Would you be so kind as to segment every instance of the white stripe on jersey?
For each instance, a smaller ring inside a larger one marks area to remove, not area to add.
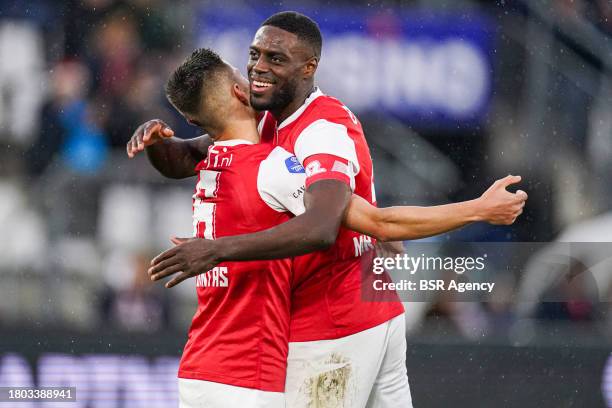
[[[257,129],[258,133],[261,134],[267,118],[269,113],[266,111],[261,118],[258,124]]]

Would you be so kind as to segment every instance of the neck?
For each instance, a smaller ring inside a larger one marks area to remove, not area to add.
[[[241,119],[231,120],[223,130],[216,134],[211,136],[215,142],[233,140],[239,139],[249,141],[255,143],[259,143],[260,138],[257,129],[257,121],[253,118],[243,118]]]
[[[283,108],[277,111],[272,111],[272,113],[276,119],[278,123],[282,122],[286,119],[303,105],[308,97],[314,92],[315,88],[314,84],[310,83],[302,92],[298,92],[292,102]]]

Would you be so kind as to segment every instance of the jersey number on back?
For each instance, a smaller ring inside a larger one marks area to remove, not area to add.
[[[215,204],[204,200],[207,198],[216,198],[217,194],[220,172],[208,170],[200,170],[200,179],[196,187],[196,191],[194,195],[193,206],[193,214],[194,236],[207,239],[215,239]]]

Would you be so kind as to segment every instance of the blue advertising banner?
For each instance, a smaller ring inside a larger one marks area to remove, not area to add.
[[[354,112],[384,112],[398,117],[413,125],[424,127],[436,127],[477,126],[488,112],[492,87],[492,56],[495,30],[491,21],[484,15],[462,10],[440,14],[418,11],[379,10],[360,7],[346,8],[325,7],[317,10],[299,9],[317,21],[322,31],[324,40],[322,56],[317,75],[317,83],[325,93],[339,98]],[[215,49],[227,60],[244,71],[248,55],[248,47],[259,25],[269,16],[279,10],[268,7],[244,6],[239,8],[229,7],[204,7],[197,16],[197,44]]]
[[[432,344],[430,336],[425,342],[411,339],[407,356],[407,366],[414,404],[418,407],[486,407],[499,406],[524,407],[609,407],[612,400],[610,385],[612,365],[609,347],[543,346],[520,347],[515,345],[473,343],[457,338],[442,344]],[[44,334],[35,337],[24,335],[15,347],[0,342],[0,408],[31,408],[48,407],[71,408],[174,408],[178,406],[177,372],[179,360],[178,351],[173,343],[183,342],[182,336],[175,333],[157,333],[157,343],[166,336],[167,349],[175,348],[172,353],[144,354],[156,350],[141,335],[135,342],[131,334],[125,334],[124,343],[132,343],[131,352],[124,347],[109,353],[108,342],[97,333],[72,337],[77,342],[66,342],[67,336],[51,338],[53,344],[44,344],[48,337]],[[60,397],[54,402],[2,399],[2,390],[26,387],[34,390],[49,387],[71,387],[76,401]],[[0,338],[5,339],[6,333],[0,331]],[[570,332],[561,331],[557,338]]]

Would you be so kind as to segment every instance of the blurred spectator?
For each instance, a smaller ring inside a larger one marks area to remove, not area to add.
[[[133,79],[134,70],[141,52],[139,35],[134,18],[130,13],[121,10],[113,13],[106,17],[93,33],[91,38],[95,53],[92,63],[96,66],[96,90],[105,95],[114,96],[121,94]]]
[[[542,294],[542,298],[535,312],[535,317],[542,319],[557,320],[587,321],[595,319],[595,306],[598,300],[598,296],[593,277],[588,268],[581,262],[577,260],[570,260],[566,274],[559,276],[554,285]]]
[[[451,323],[454,330],[464,338],[475,340],[484,336],[487,332],[489,324],[488,317],[484,308],[479,302],[460,300],[455,291],[436,291],[436,296],[427,315],[430,318],[446,320]],[[457,275],[453,270],[442,275],[446,287],[451,280],[458,280]]]
[[[160,285],[150,281],[147,271],[151,257],[142,254],[134,255],[116,255],[109,265],[110,269],[107,274],[111,284],[102,292],[101,297],[100,309],[103,322],[125,330],[151,332],[167,329],[170,324],[170,304],[167,291]]]
[[[64,50],[66,57],[71,58],[77,57],[82,58],[88,57],[95,53],[94,49],[91,47],[93,33],[99,26],[103,25],[105,16],[118,8],[118,2],[114,0],[69,0],[63,3],[64,29],[66,35],[64,41]]]
[[[596,0],[593,8],[593,12],[591,18],[596,26],[608,35],[612,35],[612,3],[608,0]]]
[[[43,128],[38,142],[34,145],[29,153],[30,159],[29,163],[30,167],[35,173],[44,169],[57,153],[61,153],[62,161],[66,167],[76,172],[97,172],[105,162],[107,151],[107,142],[106,137],[96,122],[94,112],[90,103],[86,98],[89,91],[91,75],[87,67],[81,62],[77,60],[59,62],[51,72],[51,100],[43,110]]]
[[[609,241],[612,228],[612,213],[607,213],[570,226],[562,232],[556,241],[548,245],[530,259],[525,268],[525,272],[520,284],[517,299],[516,310],[518,317],[528,317],[532,316],[551,319],[584,320],[594,319],[597,313],[606,311],[595,309],[609,307],[607,303],[599,303],[609,298],[612,285],[612,245]]]
[[[137,21],[144,49],[151,50],[171,51],[175,46],[180,45],[180,36],[176,28],[167,16],[171,15],[172,10],[169,8],[180,8],[182,5],[174,4],[170,4],[161,0],[129,0],[128,3]]]

